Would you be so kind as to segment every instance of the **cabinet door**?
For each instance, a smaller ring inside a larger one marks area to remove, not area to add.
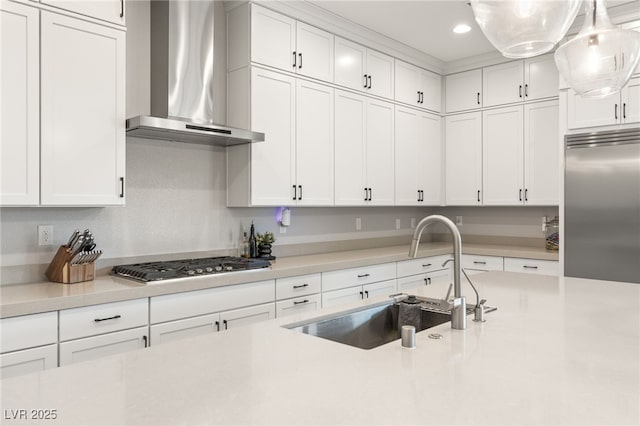
[[[320,309],[322,299],[320,294],[314,294],[287,300],[284,300],[276,302],[276,316],[279,318],[285,316],[303,313],[313,311]]]
[[[251,3],[251,61],[275,67],[284,70],[294,72],[297,66],[296,47],[296,21],[290,18],[280,14]]]
[[[421,108],[425,108],[436,112],[440,112],[442,108],[441,109],[442,96],[441,92],[442,88],[442,77],[438,74],[424,70],[420,70],[420,89],[422,93],[420,105]]]
[[[298,186],[298,205],[333,205],[334,201],[334,174],[333,170],[334,160],[334,89],[329,87],[297,79],[296,124],[296,178],[295,182]]]
[[[297,36],[296,40],[297,52],[297,73],[310,77],[329,82],[333,82],[334,68],[334,37],[332,34],[309,25],[297,21]]]
[[[482,112],[475,112],[459,115],[447,116],[445,120],[445,201],[446,205],[481,205],[482,173]]]
[[[125,0],[41,0],[41,3],[91,17],[121,25],[125,25]]]
[[[524,82],[525,80],[524,95],[526,100],[533,100],[558,96],[559,92],[559,73],[557,69],[553,55],[551,54],[526,59],[524,62]]]
[[[295,170],[295,104],[296,79],[269,71],[253,68],[251,79],[251,128],[256,131],[265,133],[265,139],[263,143],[251,144],[251,196],[253,205],[289,205],[294,204],[292,187]]]
[[[397,292],[412,294],[421,289],[426,285],[426,281],[425,274],[419,274],[400,278],[397,279]]]
[[[220,313],[221,326],[221,330],[226,330],[242,326],[264,321],[275,318],[275,303],[268,303],[263,305],[253,306]]]
[[[0,68],[0,119],[1,125],[0,133],[0,206],[20,205],[37,205],[39,201],[39,71],[39,13],[37,9],[4,0],[0,4],[0,49],[3,59]]]
[[[57,367],[58,361],[58,356],[57,343],[51,345],[9,353],[0,355],[0,379],[4,379]]]
[[[390,103],[368,99],[366,103],[367,112],[366,117],[366,141],[365,154],[366,186],[370,188],[370,199],[366,204],[392,206],[394,202],[394,106]]]
[[[451,272],[448,268],[443,270],[436,271],[425,274],[425,280],[426,286],[423,293],[426,297],[441,299],[445,299],[450,285],[453,281]],[[450,296],[453,296],[453,289],[452,291]],[[466,299],[469,299],[468,294]]]
[[[394,58],[371,49],[367,49],[366,60],[366,67],[368,78],[367,92],[370,94],[390,99],[393,99],[394,89]]]
[[[386,296],[397,293],[397,288],[396,279],[390,280],[381,282],[365,285],[362,288],[364,294],[364,298],[371,298],[379,296]]]
[[[567,95],[568,99],[568,112],[567,110],[568,129],[575,129],[616,124],[620,115],[619,94],[615,94],[602,98],[584,98],[569,88]]]
[[[559,144],[558,121],[559,112],[558,101],[549,101],[540,103],[528,104],[524,106],[524,165],[525,191],[524,198],[525,204],[534,205],[558,205],[559,199],[559,187],[560,165],[559,158],[560,148]]]
[[[524,99],[523,74],[523,61],[514,61],[507,63],[484,68],[483,71],[483,106],[486,107],[522,101]]]
[[[416,176],[419,176],[419,189],[422,191],[420,199],[420,205],[440,205],[442,201],[442,146],[441,117],[432,114],[422,113],[419,118],[420,122],[420,138],[416,147],[416,153],[419,162]]]
[[[189,337],[220,331],[220,316],[217,312],[216,314],[207,315],[155,325],[150,326],[150,344],[155,346],[161,344]]]
[[[481,108],[482,76],[482,70],[479,69],[455,74],[447,75],[445,78],[446,113]]]
[[[366,72],[365,70],[366,56],[367,49],[363,46],[335,36],[335,84],[347,87],[356,90],[364,91],[367,87],[368,83],[365,76]]]
[[[636,77],[631,79],[625,88],[621,91],[622,111],[622,123],[635,123],[640,122],[640,77]]]
[[[523,106],[516,106],[491,110],[483,112],[483,205],[518,205],[523,203],[524,197],[523,174]]]
[[[97,336],[65,342],[60,344],[60,366],[100,358],[105,356],[117,354],[146,347],[148,344],[148,327],[141,327],[139,328]]]
[[[356,287],[346,288],[341,290],[327,291],[322,293],[322,307],[324,308],[338,306],[356,302],[362,300],[364,295],[361,285]]]
[[[125,140],[125,32],[60,15],[41,11],[41,205],[124,205]]]
[[[396,205],[419,205],[420,196],[418,191],[421,189],[420,174],[420,167],[422,159],[417,152],[420,148],[421,141],[420,112],[416,110],[396,106],[395,113],[395,170],[396,174],[395,183],[395,201]]]
[[[368,123],[366,115],[367,111],[367,99],[363,96],[338,90],[335,94],[335,205],[360,205],[365,204],[365,171],[364,156]]]
[[[420,69],[410,64],[397,60],[395,62],[395,73],[394,77],[395,81],[395,100],[397,101],[416,106],[420,106],[421,97],[420,94]]]

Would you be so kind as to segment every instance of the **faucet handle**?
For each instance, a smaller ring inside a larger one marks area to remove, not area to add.
[[[444,267],[450,262],[454,261],[454,258],[450,258],[446,260],[442,263],[442,265],[440,266]]]
[[[445,297],[444,300],[448,302],[449,298],[451,294],[451,292],[453,288],[453,283],[450,283],[450,285],[447,292]]]

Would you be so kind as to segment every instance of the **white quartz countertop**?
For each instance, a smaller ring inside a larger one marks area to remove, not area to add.
[[[278,258],[269,269],[254,270],[165,281],[146,284],[107,275],[98,277],[92,281],[74,284],[61,284],[44,281],[33,283],[0,286],[0,318],[30,314],[167,294],[279,278],[392,262],[407,260],[409,247],[404,245],[387,247]],[[557,260],[559,254],[540,248],[505,245],[467,244],[462,247],[465,254],[503,256],[550,260]],[[422,243],[420,247],[419,256],[424,257],[445,254],[451,252],[451,245],[447,243]]]
[[[297,332],[280,326],[330,312],[325,309],[302,317],[289,317],[143,349],[92,361],[1,381],[3,411],[21,409],[56,409],[56,421],[29,420],[36,424],[172,425],[217,424],[338,425],[465,424],[510,425],[639,425],[640,421],[640,285],[502,272],[489,272],[473,276],[483,298],[498,311],[487,314],[485,323],[468,322],[467,331],[451,330],[449,322],[417,334],[417,348],[403,349],[399,340],[367,351]],[[430,331],[444,335],[440,341],[427,338]],[[4,425],[29,423],[3,418]],[[345,308],[379,302],[372,299]],[[475,299],[466,293],[469,304]]]

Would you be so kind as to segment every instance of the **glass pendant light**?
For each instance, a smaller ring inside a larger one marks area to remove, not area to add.
[[[569,86],[583,97],[590,97],[594,98],[603,97],[617,92],[627,84],[640,59],[640,33],[632,30],[618,28],[611,23],[603,0],[586,0],[587,9],[585,15],[585,22],[577,36],[560,47],[555,54],[555,62],[560,72]]]
[[[478,24],[487,38],[506,58],[524,58],[538,55],[552,50],[556,43],[561,40],[573,22],[578,12],[582,0],[470,0],[475,17]]]

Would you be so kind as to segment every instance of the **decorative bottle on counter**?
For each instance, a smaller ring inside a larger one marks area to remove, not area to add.
[[[255,228],[253,222],[252,223],[250,228],[249,247],[249,257],[254,258],[258,257],[257,241],[255,233]]]
[[[241,256],[244,258],[249,258],[250,256],[249,241],[246,230],[243,234],[243,237],[241,249]]]

